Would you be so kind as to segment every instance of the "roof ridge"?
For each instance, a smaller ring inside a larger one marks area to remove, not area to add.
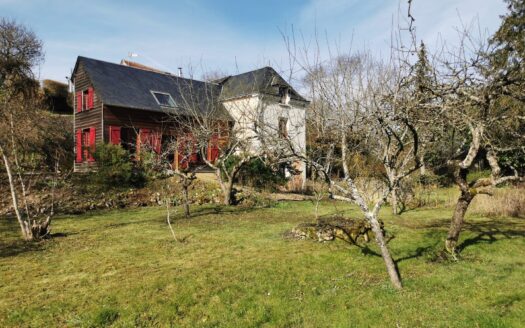
[[[172,77],[179,79],[198,82],[206,84],[210,83],[211,84],[217,84],[215,83],[214,83],[197,79],[184,77],[185,76],[179,76],[175,74],[163,71],[157,70],[159,71],[155,71],[150,69],[144,69],[126,65],[98,59],[82,56],[78,56],[77,60],[84,59],[82,60],[87,60],[91,61],[100,62],[107,64],[116,65],[114,66],[135,70],[137,70],[154,74],[157,74]]]

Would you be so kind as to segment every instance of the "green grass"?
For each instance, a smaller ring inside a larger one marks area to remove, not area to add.
[[[373,254],[378,251],[371,242],[365,251],[341,242],[324,243],[284,240],[281,234],[295,225],[312,219],[313,207],[310,202],[287,202],[272,208],[252,210],[222,208],[220,213],[210,206],[195,207],[192,220],[175,219],[175,229],[180,237],[187,237],[187,243],[174,242],[164,222],[164,213],[159,207],[96,213],[89,215],[62,217],[53,222],[55,238],[36,244],[20,242],[15,222],[4,219],[0,222],[0,326],[45,327],[151,327],[397,327],[519,327],[525,320],[525,221],[517,219],[503,218],[492,219],[470,216],[462,238],[462,260],[455,263],[429,261],[442,246],[451,210],[447,208],[413,210],[393,218],[387,208],[381,213],[387,229],[396,235],[390,246],[400,269],[405,287],[402,291],[396,291],[390,286],[381,258]],[[320,210],[326,214],[342,211],[349,215],[359,215],[355,208],[326,201]]]

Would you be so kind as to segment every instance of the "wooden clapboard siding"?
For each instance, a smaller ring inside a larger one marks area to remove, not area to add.
[[[104,106],[103,114],[104,122],[104,140],[109,140],[109,126],[116,126],[133,128],[137,129],[145,128],[158,131],[159,130],[166,134],[170,134],[168,131],[173,130],[173,124],[169,122],[174,120],[167,115],[162,113],[136,109],[124,108],[109,106]]]
[[[76,108],[77,104],[75,103],[75,112],[74,116],[75,124],[75,129],[82,129],[84,128],[95,127],[97,130],[96,142],[103,142],[102,135],[97,132],[102,128],[102,104],[101,100],[95,89],[94,96],[94,108],[80,112],[77,112]],[[89,87],[93,87],[88,77],[85,73],[81,63],[78,69],[74,78],[75,86],[75,92],[86,90]]]
[[[80,129],[85,129],[94,127],[96,132],[95,139],[95,143],[102,143],[104,139],[103,140],[102,111],[102,102],[95,89],[93,103],[93,108],[81,112],[77,112],[77,99],[75,95],[74,122],[75,137],[76,135],[76,131]],[[93,86],[82,66],[82,64],[80,64],[74,77],[75,93],[79,91],[83,91]],[[86,162],[80,163],[74,162],[74,170],[78,172],[88,171],[90,167],[97,165],[93,162]]]

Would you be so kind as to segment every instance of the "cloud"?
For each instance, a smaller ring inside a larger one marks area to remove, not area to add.
[[[41,77],[62,80],[70,73],[78,54],[109,61],[117,62],[132,51],[142,55],[136,59],[147,65],[159,66],[175,71],[177,67],[193,65],[195,70],[217,70],[233,72],[246,70],[265,65],[286,66],[287,54],[270,9],[265,14],[251,9],[243,2],[238,6],[247,6],[242,20],[222,11],[222,6],[211,6],[206,0],[196,1],[160,1],[152,3],[141,1],[106,1],[102,0],[80,1],[55,1],[34,0],[30,1],[0,0],[0,12],[5,16],[14,18],[32,27],[45,44],[46,61],[42,67]],[[292,24],[309,38],[316,28],[322,33],[326,31],[332,41],[337,40],[346,48],[352,43],[355,50],[366,47],[378,53],[387,51],[392,29],[392,19],[406,16],[406,2],[387,0],[364,1],[360,0],[311,0],[287,5],[286,24]],[[466,23],[477,15],[482,27],[494,31],[499,24],[499,15],[506,11],[502,0],[484,0],[482,7],[477,0],[414,0],[413,9],[418,35],[431,43],[440,35],[450,40],[455,34],[453,27],[460,25],[458,10]],[[263,28],[249,28],[250,21]],[[282,10],[283,4],[276,3],[276,10]],[[282,30],[290,27],[281,25]]]
[[[392,33],[397,33],[399,27],[404,28],[408,26],[407,14],[408,10],[407,0],[395,1],[388,0],[376,1],[354,1],[332,0],[325,1],[317,0],[311,0],[301,11],[301,27],[310,30],[315,26],[322,33],[326,32],[334,40],[338,40],[345,45],[352,43],[354,50],[365,47],[377,52],[388,53],[391,41]],[[483,31],[494,32],[500,24],[499,16],[506,11],[505,3],[501,0],[484,0],[482,6],[479,0],[414,0],[412,4],[412,14],[415,18],[414,26],[419,39],[423,39],[427,44],[435,44],[439,38],[446,39],[450,44],[458,40],[456,28],[466,25],[470,25],[474,21],[479,21],[479,26]]]

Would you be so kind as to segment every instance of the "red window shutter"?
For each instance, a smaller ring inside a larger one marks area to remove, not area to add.
[[[117,126],[110,126],[109,129],[110,139],[110,143],[114,145],[120,145],[121,143],[121,127]]]
[[[76,110],[77,112],[81,112],[82,110],[82,93],[81,91],[77,91],[76,94]]]
[[[214,134],[210,140],[208,147],[207,157],[208,161],[213,162],[215,162],[218,157],[219,153],[218,141],[218,137],[217,134]]]
[[[160,132],[156,131],[152,136],[152,147],[154,151],[158,154],[162,153],[161,152],[161,141],[162,137]]]
[[[93,154],[95,151],[96,130],[95,128],[96,127],[91,127],[89,130],[89,146],[90,150],[88,154],[88,161],[92,161],[91,162],[95,160],[93,156]]]
[[[212,138],[211,151],[211,157],[210,161],[213,162],[215,162],[219,156],[219,143],[218,136],[216,135]]]
[[[189,134],[188,139],[188,149],[191,149],[190,162],[191,163],[197,163],[198,161],[198,156],[197,151],[198,151],[197,147],[197,143],[195,139],[192,134]]]
[[[94,91],[92,87],[89,87],[88,90],[88,109],[93,109],[94,107]]]
[[[146,145],[146,147],[151,147],[150,133],[150,129],[140,129],[139,132],[139,136],[137,139],[137,153],[141,153],[140,152],[142,149],[142,145]]]
[[[80,129],[79,128],[76,132],[76,161],[77,163],[81,163],[82,161],[82,130]]]

